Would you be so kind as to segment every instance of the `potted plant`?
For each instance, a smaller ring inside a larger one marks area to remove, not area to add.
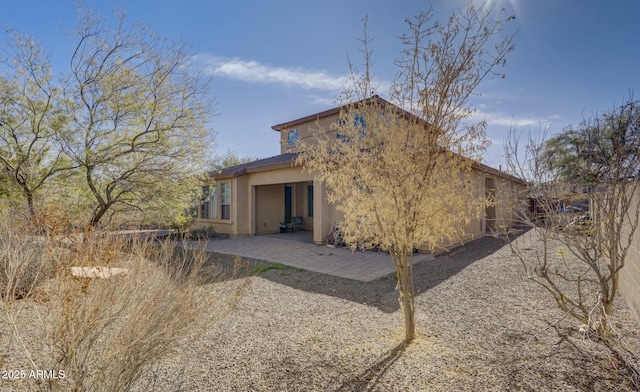
[[[280,233],[285,233],[287,228],[287,226],[285,220],[281,220],[279,224]]]

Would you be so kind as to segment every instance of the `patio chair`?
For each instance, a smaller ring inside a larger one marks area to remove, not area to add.
[[[290,225],[293,232],[294,232],[299,229],[300,230],[304,231],[304,222],[302,217],[300,216],[292,216],[291,219]]]

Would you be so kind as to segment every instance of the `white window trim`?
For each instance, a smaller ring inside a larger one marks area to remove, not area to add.
[[[220,216],[218,220],[226,222],[231,222],[231,216],[232,194],[232,190],[231,181],[225,181],[221,182],[218,188],[220,193],[219,198],[219,208]],[[224,184],[226,189],[228,186],[228,198],[227,203],[223,203],[223,198],[222,189]],[[228,213],[229,215],[227,219],[223,218],[222,207],[224,206],[228,206]]]
[[[287,143],[288,147],[295,147],[298,143],[300,138],[298,129],[296,128],[297,129],[292,129],[287,131]]]
[[[211,222],[228,223],[232,222],[231,216],[232,200],[232,185],[231,181],[223,181],[209,186],[208,200],[200,205],[198,209],[198,215],[197,219]],[[229,206],[229,219],[222,219],[222,192],[223,184],[229,189],[228,194],[228,203],[223,204]],[[203,217],[203,204],[207,204],[207,217]],[[207,186],[203,186],[202,189],[206,187]]]

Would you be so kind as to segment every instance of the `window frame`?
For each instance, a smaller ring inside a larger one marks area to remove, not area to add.
[[[198,213],[200,219],[210,219],[209,214],[211,210],[211,188],[210,184],[205,186],[202,186],[201,191],[202,189],[202,195],[200,207]]]
[[[232,202],[231,193],[231,181],[226,181],[200,187],[202,188],[202,197],[199,209],[198,210],[198,219],[213,221],[231,221],[231,206]],[[226,189],[228,189],[225,200],[223,200],[224,193]],[[228,201],[225,203],[222,201]]]
[[[287,133],[287,143],[288,147],[293,147],[297,145],[299,140],[299,132],[297,128],[286,131],[288,132]]]
[[[219,183],[220,196],[219,201],[220,210],[220,216],[219,220],[230,221],[231,219],[232,190],[230,181],[227,181]]]
[[[308,202],[307,209],[307,215],[310,219],[314,217],[314,209],[313,186],[312,184],[308,184],[307,187],[307,204]]]

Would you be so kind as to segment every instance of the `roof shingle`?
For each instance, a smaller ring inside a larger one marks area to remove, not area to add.
[[[221,177],[235,177],[247,173],[247,171],[288,163],[293,163],[299,153],[286,153],[280,155],[274,156],[253,161],[207,173],[214,178]]]

